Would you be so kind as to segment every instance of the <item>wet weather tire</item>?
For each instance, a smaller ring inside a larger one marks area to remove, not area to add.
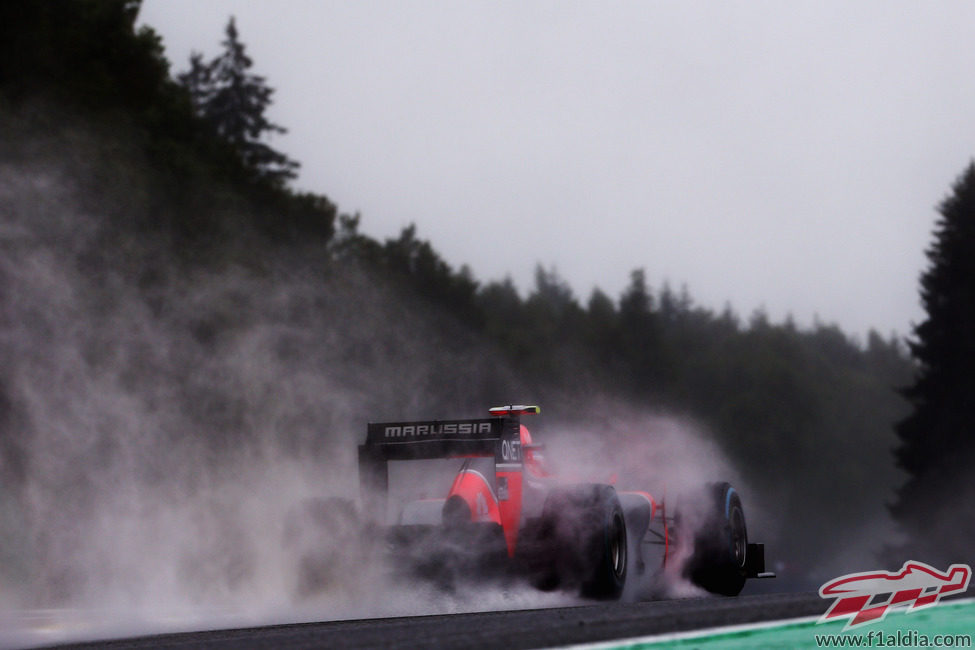
[[[728,596],[737,596],[743,588],[746,578],[747,531],[740,498],[731,484],[724,482],[707,485],[702,523],[693,534],[693,551],[684,572],[694,583],[712,593]]]
[[[583,597],[606,600],[618,599],[622,594],[627,572],[627,530],[622,508],[613,486],[601,484],[581,484],[553,490],[546,501],[543,516],[543,528],[549,550],[544,568],[533,581],[539,589],[578,586]]]
[[[601,490],[593,507],[592,517],[598,523],[590,537],[592,565],[588,578],[582,585],[582,595],[589,598],[615,600],[621,596],[625,584],[627,569],[627,532],[622,508],[614,489],[609,486],[600,486]]]

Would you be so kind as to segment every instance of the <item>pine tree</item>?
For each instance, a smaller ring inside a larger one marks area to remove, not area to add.
[[[638,269],[631,272],[631,280],[619,300],[619,321],[621,349],[625,351],[627,362],[630,367],[630,379],[632,387],[641,393],[656,386],[659,375],[659,347],[660,339],[658,316],[654,311],[654,300],[647,284],[644,269]]]
[[[903,392],[913,407],[912,413],[895,427],[901,443],[895,452],[898,465],[910,475],[890,511],[911,540],[898,552],[941,563],[975,560],[975,496],[971,472],[975,464],[975,164],[971,164],[954,185],[952,194],[940,205],[933,244],[926,252],[930,265],[921,278],[921,300],[927,316],[914,330],[914,339],[908,343],[918,368],[913,386]],[[895,564],[903,556],[889,558]]]
[[[295,177],[299,164],[261,141],[267,134],[284,134],[286,129],[269,121],[265,114],[274,91],[266,83],[265,78],[248,72],[253,64],[238,36],[234,18],[231,17],[226,28],[226,38],[222,43],[224,52],[207,64],[199,53],[191,55],[189,71],[179,76],[180,83],[189,90],[196,112],[210,124],[217,134],[236,149],[247,167],[255,171],[260,177],[279,183]]]
[[[198,52],[192,52],[190,59],[190,71],[178,75],[178,81],[189,91],[194,108],[199,116],[204,116],[207,103],[212,95],[213,89],[210,66],[203,61],[202,54]]]

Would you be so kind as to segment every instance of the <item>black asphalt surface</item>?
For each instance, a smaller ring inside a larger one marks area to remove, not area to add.
[[[63,648],[109,648],[117,650],[142,648],[285,649],[326,648],[501,648],[508,650],[560,646],[798,617],[816,616],[824,613],[829,603],[814,593],[744,595],[736,598],[707,597],[634,603],[604,603],[574,607],[322,622],[176,634],[59,646]]]

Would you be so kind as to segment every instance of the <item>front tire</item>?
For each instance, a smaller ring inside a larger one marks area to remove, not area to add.
[[[697,531],[693,531],[693,552],[685,567],[684,574],[696,584],[712,593],[728,596],[736,596],[742,591],[746,578],[747,528],[740,498],[735,489],[725,482],[707,485],[702,521]]]

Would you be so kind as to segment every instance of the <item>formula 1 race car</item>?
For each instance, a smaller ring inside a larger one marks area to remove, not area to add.
[[[388,540],[394,563],[435,579],[446,571],[479,576],[495,572],[524,574],[539,589],[577,589],[584,597],[600,599],[639,598],[667,571],[674,571],[679,547],[684,549],[679,568],[681,575],[710,592],[731,596],[739,594],[747,578],[774,577],[764,569],[764,545],[748,542],[743,508],[738,493],[727,483],[713,483],[704,488],[704,506],[694,517],[668,512],[665,502],[644,491],[618,491],[610,483],[566,483],[551,474],[521,417],[540,412],[537,406],[493,407],[485,419],[369,423],[365,444],[359,446],[360,486],[364,510],[389,517],[389,462],[455,458],[460,465],[450,485],[441,486],[443,497],[410,500],[395,509],[396,523],[388,527]]]

